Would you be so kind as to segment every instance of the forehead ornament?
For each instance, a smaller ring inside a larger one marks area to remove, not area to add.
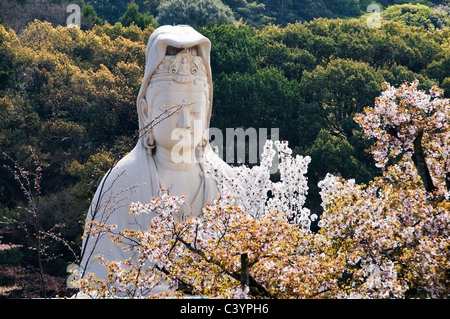
[[[182,84],[202,82],[206,84],[207,82],[206,68],[201,57],[193,54],[191,52],[195,53],[195,50],[191,49],[184,49],[174,55],[168,51],[169,54],[164,57],[152,75],[150,80],[150,84],[165,81],[174,81]]]

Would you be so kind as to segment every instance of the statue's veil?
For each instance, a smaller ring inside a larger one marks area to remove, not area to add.
[[[211,44],[210,40],[188,25],[179,25],[173,26],[167,25],[157,28],[151,35],[147,45],[145,57],[145,68],[144,77],[137,98],[137,107],[140,107],[140,101],[145,97],[146,91],[150,78],[165,56],[167,47],[184,48],[197,47],[198,56],[202,58],[205,66],[208,84],[209,84],[209,106],[206,112],[206,119],[205,128],[209,128],[212,107],[213,93],[212,76],[210,62],[210,58]],[[139,129],[143,129],[141,122]]]

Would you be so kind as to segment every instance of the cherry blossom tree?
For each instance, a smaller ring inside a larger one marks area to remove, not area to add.
[[[450,132],[449,128],[450,108],[449,100],[440,98],[441,92],[435,86],[427,93],[418,89],[418,81],[395,88],[384,83],[385,91],[376,99],[374,108],[366,108],[363,114],[356,114],[355,119],[361,126],[366,137],[376,140],[370,150],[379,167],[383,168],[383,174],[366,185],[357,185],[352,181],[329,175],[321,183],[322,204],[325,211],[319,223],[321,233],[340,247],[329,256],[345,256],[345,275],[342,282],[345,292],[343,296],[379,298],[390,297],[398,298],[409,297],[449,297],[449,263],[450,161],[449,152]]]
[[[113,225],[92,224],[91,232],[108,232],[112,240],[125,249],[135,251],[137,256],[134,260],[110,261],[98,257],[110,272],[106,281],[90,275],[77,282],[79,290],[92,297],[180,297],[193,295],[214,298],[402,298],[415,297],[448,298],[450,294],[449,273],[450,168],[449,149],[450,132],[449,128],[450,100],[441,98],[441,91],[435,87],[427,93],[418,89],[418,81],[395,88],[385,84],[384,91],[375,101],[374,107],[369,107],[355,117],[367,138],[375,140],[370,151],[383,173],[365,186],[330,174],[320,183],[323,212],[319,217],[303,206],[308,190],[305,174],[311,158],[293,155],[286,142],[267,141],[258,167],[234,167],[234,176],[228,176],[206,158],[205,167],[222,185],[219,198],[205,207],[202,214],[183,223],[174,221],[184,197],[169,196],[163,188],[158,198],[153,198],[147,203],[131,203],[130,214],[158,213],[148,229],[116,232]],[[280,181],[273,182],[269,173],[272,160],[277,153],[279,157]],[[311,222],[317,219],[320,231],[311,231]]]

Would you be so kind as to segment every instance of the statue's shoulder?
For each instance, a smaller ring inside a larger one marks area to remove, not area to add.
[[[221,159],[219,158],[221,162],[220,163],[223,170],[229,178],[231,178],[235,177],[236,172],[235,171],[232,166],[231,166]]]
[[[143,175],[148,168],[147,160],[147,156],[145,152],[142,152],[139,147],[136,147],[133,149],[119,160],[107,173],[104,178],[108,184],[115,183],[119,180],[125,181],[140,181]]]
[[[208,162],[214,167],[218,168],[230,178],[234,177],[236,173],[235,172],[233,168],[221,158],[211,149],[208,148],[204,151],[206,151],[206,157]]]

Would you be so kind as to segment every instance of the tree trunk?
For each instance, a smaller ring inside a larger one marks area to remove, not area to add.
[[[427,167],[424,151],[422,146],[423,130],[421,130],[418,134],[413,143],[414,147],[414,152],[412,158],[416,168],[424,184],[425,190],[431,194],[437,189],[433,182],[428,166]]]
[[[241,284],[248,287],[249,285],[249,261],[248,255],[247,253],[243,253],[242,255],[241,253]]]

